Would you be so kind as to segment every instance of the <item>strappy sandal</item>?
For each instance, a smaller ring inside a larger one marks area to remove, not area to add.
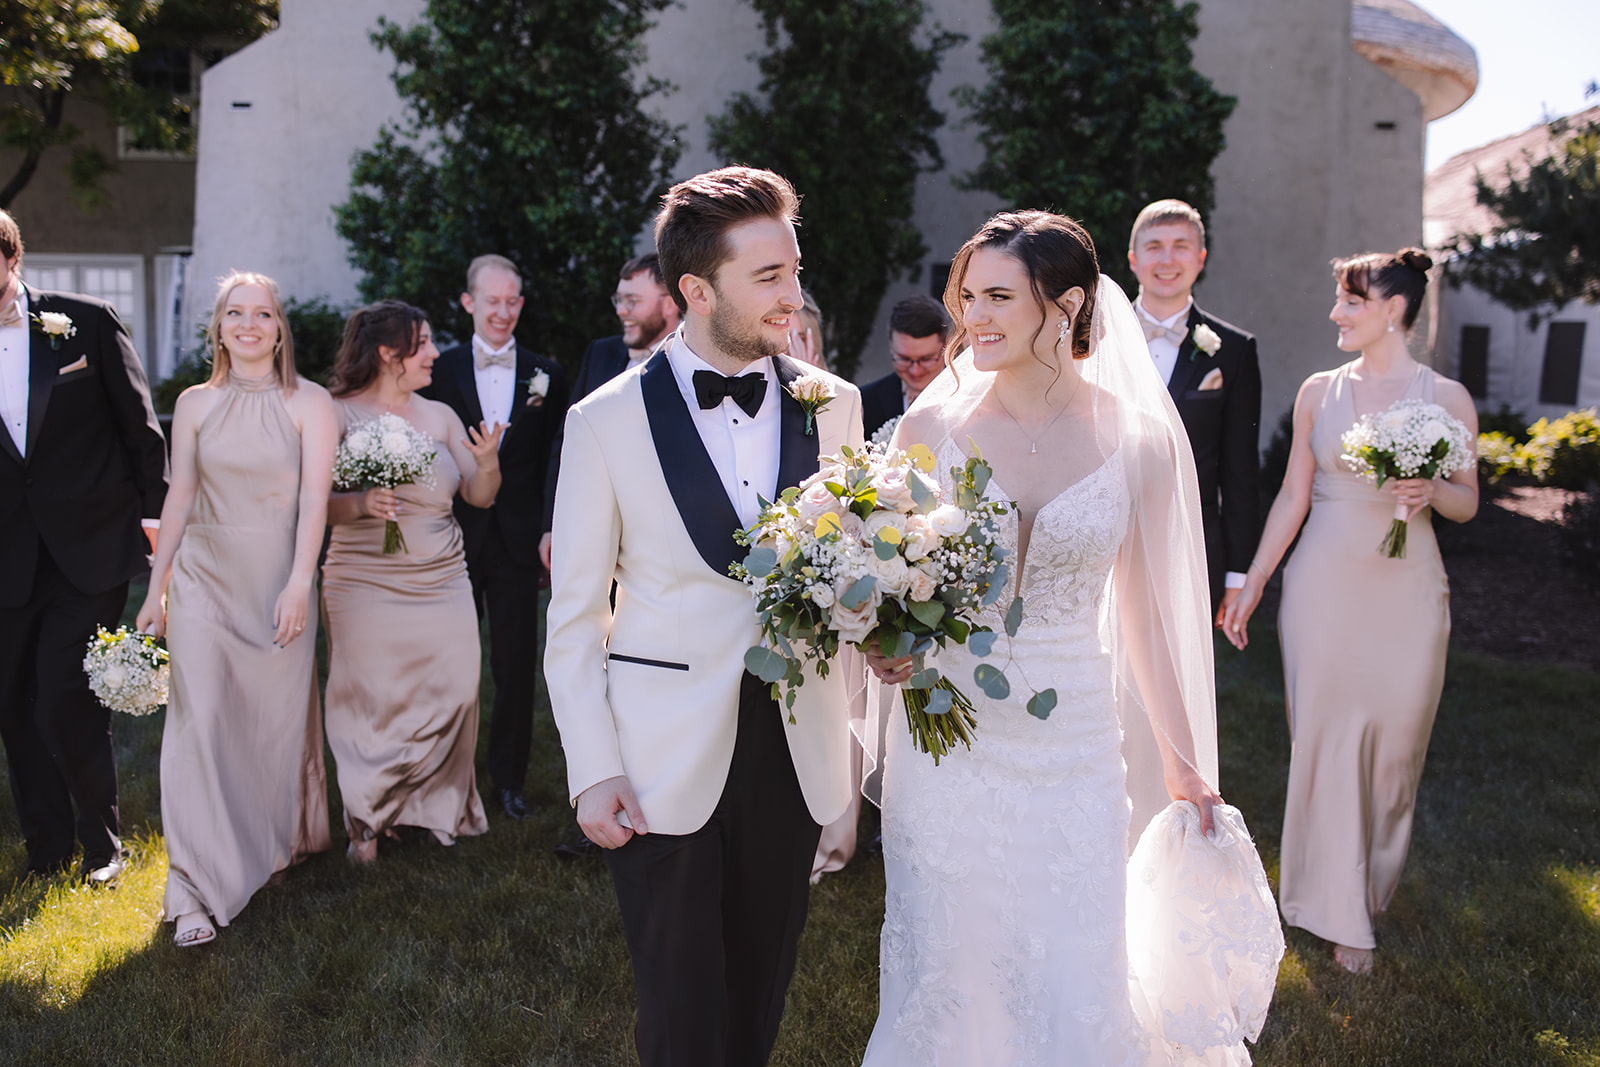
[[[194,913],[178,917],[176,924],[177,928],[174,937],[174,944],[181,948],[191,948],[211,943],[217,938],[217,932],[209,917],[202,913]]]

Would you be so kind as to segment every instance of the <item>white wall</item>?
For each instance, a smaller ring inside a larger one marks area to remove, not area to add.
[[[1439,296],[1439,368],[1452,376],[1459,373],[1461,327],[1469,324],[1489,328],[1487,397],[1477,400],[1480,411],[1497,411],[1502,404],[1526,415],[1530,422],[1540,417],[1557,418],[1570,410],[1600,407],[1600,307],[1579,302],[1570,303],[1560,311],[1541,319],[1539,326],[1530,330],[1528,312],[1513,311],[1473,286],[1463,284],[1460,288],[1442,287]],[[1539,395],[1549,324],[1551,320],[1561,322],[1580,321],[1586,323],[1577,404],[1540,404]]]

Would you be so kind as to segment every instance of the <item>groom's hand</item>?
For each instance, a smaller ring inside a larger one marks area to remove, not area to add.
[[[592,785],[578,796],[576,812],[578,822],[587,839],[605,848],[612,849],[622,846],[636,833],[643,834],[648,833],[648,828],[633,789],[626,776],[615,776]],[[622,824],[616,816],[619,811],[625,812],[631,827]]]

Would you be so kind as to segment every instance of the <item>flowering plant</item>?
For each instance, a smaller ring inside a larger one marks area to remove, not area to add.
[[[992,472],[979,455],[951,471],[954,491],[949,501],[929,474],[935,465],[932,451],[920,443],[907,450],[849,449],[823,459],[818,473],[765,507],[753,525],[736,536],[751,552],[730,571],[750,586],[756,598],[763,643],[746,651],[745,663],[791,710],[809,660],[823,678],[843,641],[865,650],[875,645],[886,657],[912,657],[914,671],[902,690],[912,739],[937,762],[958,741],[969,746],[976,719],[971,701],[955,684],[924,662],[927,652],[953,641],[986,658],[998,635],[976,621],[981,608],[998,602],[1007,585],[1006,550],[998,543],[999,520],[1013,505],[981,499]],[[986,662],[975,669],[974,682],[993,699],[1010,694],[1004,670]],[[1053,690],[1031,699],[1028,710],[1043,719],[1056,703]],[[1022,618],[1022,602],[1016,598],[1005,615],[1005,630],[1014,636]]]
[[[532,407],[541,406],[548,393],[550,382],[549,374],[545,371],[538,370],[527,380],[528,390],[525,406]]]
[[[1342,436],[1343,460],[1353,471],[1381,488],[1387,479],[1440,478],[1475,465],[1474,450],[1466,426],[1438,405],[1414,398],[1400,400],[1385,411],[1362,416]],[[1406,551],[1408,508],[1397,504],[1389,530],[1378,550],[1390,558],[1405,558]]]
[[[60,312],[42,312],[38,313],[30,313],[29,317],[38,328],[50,338],[52,349],[59,349],[62,340],[71,338],[77,332],[70,316]]]
[[[1202,322],[1196,325],[1192,335],[1194,340],[1195,349],[1205,352],[1208,356],[1214,356],[1222,344],[1222,338],[1208,325]]]
[[[97,626],[96,634],[88,643],[83,665],[96,698],[107,708],[135,715],[148,715],[167,703],[170,677],[169,654],[154,635],[135,633],[122,626],[114,633]]]
[[[814,433],[814,421],[817,414],[828,407],[834,397],[834,391],[827,379],[819,375],[809,374],[795,379],[788,384],[787,389],[805,412],[806,419],[804,432],[808,437]]]
[[[413,483],[431,484],[431,467],[438,443],[396,414],[386,413],[376,419],[360,423],[351,428],[339,445],[334,464],[334,489],[344,491],[390,488]],[[396,520],[386,520],[383,554],[408,551]]]

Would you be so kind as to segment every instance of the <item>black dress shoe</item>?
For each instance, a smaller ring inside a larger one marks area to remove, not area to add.
[[[555,855],[559,858],[570,861],[587,857],[596,857],[601,855],[604,850],[585,836],[581,836],[575,841],[558,843],[553,850]]]
[[[71,868],[70,860],[65,858],[55,862],[37,865],[29,865],[26,873],[27,877],[32,878],[46,879],[56,877],[67,872]]]
[[[85,883],[92,887],[109,887],[114,885],[126,868],[125,856],[119,854],[103,860],[85,860],[83,866]]]
[[[532,811],[520,791],[509,789],[497,790],[496,798],[499,805],[507,816],[520,820],[531,815]]]

